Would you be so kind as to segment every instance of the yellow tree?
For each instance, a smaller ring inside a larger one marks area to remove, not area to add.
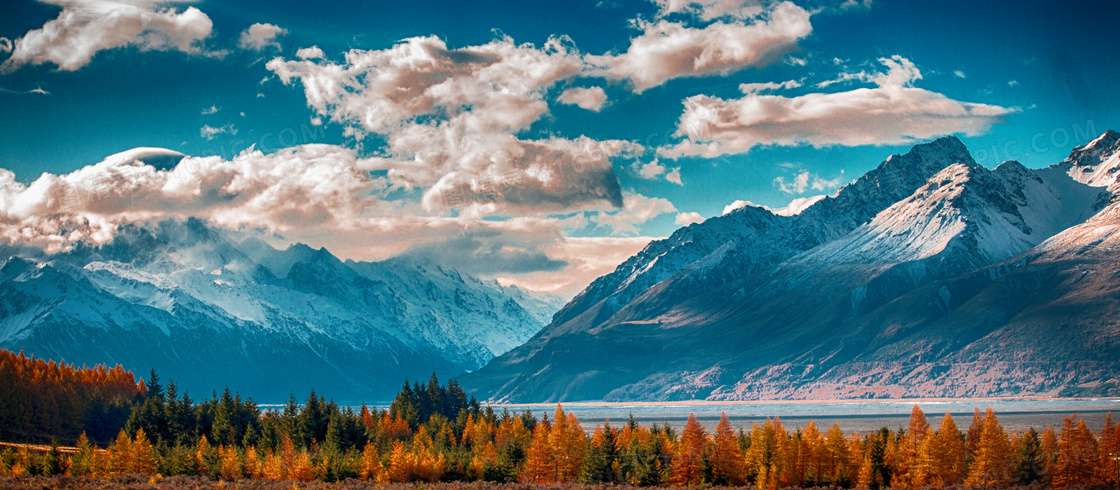
[[[824,437],[811,419],[809,423],[802,430],[798,441],[797,465],[801,474],[798,484],[810,484],[814,486],[819,485],[823,478],[821,471],[821,465]]]
[[[145,474],[153,474],[155,470],[155,461],[153,453],[153,449],[142,427],[137,429],[136,433],[129,448],[131,453],[130,461],[131,465],[131,472]]]
[[[762,427],[755,423],[750,434],[751,443],[746,452],[745,458],[746,462],[747,476],[757,487],[766,488],[772,486],[771,483],[774,479],[771,473],[774,459],[774,454],[777,450],[777,436],[772,421],[768,419]]]
[[[931,438],[928,434],[923,444],[922,452],[927,461],[928,469],[926,484],[939,487],[959,484],[964,477],[965,463],[965,442],[961,439],[961,435],[951,415],[947,412],[942,420],[938,430]]]
[[[569,483],[573,481],[579,476],[586,448],[586,436],[574,413],[565,413],[562,406],[558,404],[553,418],[554,422],[550,430],[548,439],[553,467],[553,479],[555,483]]]
[[[1059,440],[1055,430],[1052,426],[1047,426],[1041,437],[1040,448],[1040,457],[1043,473],[1043,482],[1049,484],[1053,484],[1053,474],[1056,470],[1059,450]]]
[[[984,415],[978,446],[965,484],[971,486],[1007,486],[1010,480],[1011,455],[1010,444],[1007,436],[990,406]]]
[[[258,478],[262,476],[262,465],[258,454],[254,446],[250,445],[245,450],[244,472],[246,477],[253,478]]]
[[[923,412],[916,403],[912,410],[906,435],[900,442],[900,447],[898,452],[896,472],[898,485],[915,488],[925,485],[926,477],[929,473],[928,460],[924,461],[920,451],[930,429],[929,425]]]
[[[705,431],[696,418],[691,412],[679,443],[673,460],[670,481],[675,486],[688,486],[701,484],[703,475],[702,468],[707,446],[707,437]]]
[[[385,479],[385,471],[376,448],[371,442],[367,442],[362,452],[361,463],[360,476],[363,480],[372,481],[379,483],[383,483]]]
[[[236,447],[219,445],[219,455],[221,462],[221,475],[223,480],[232,481],[242,478],[241,462]]]
[[[1053,473],[1053,485],[1061,487],[1072,485],[1087,485],[1092,483],[1098,461],[1098,444],[1094,435],[1087,427],[1084,421],[1073,415],[1064,419],[1060,438],[1058,442],[1058,455],[1056,467]]]
[[[826,480],[822,483],[838,486],[845,486],[853,480],[854,476],[850,469],[849,444],[837,421],[830,429],[827,435],[823,454],[821,471]]]
[[[109,447],[110,461],[110,474],[126,474],[132,472],[133,463],[131,445],[131,441],[123,429],[122,429],[114,441]]]
[[[1099,474],[1099,479],[1106,484],[1111,486],[1117,484],[1117,473],[1120,469],[1117,465],[1120,463],[1112,459],[1120,454],[1120,425],[1113,424],[1111,413],[1106,414],[1105,426],[1101,434],[1098,453],[1100,458],[1098,466]]]
[[[717,427],[710,462],[714,485],[733,485],[737,486],[745,484],[746,480],[744,475],[742,450],[739,446],[737,437],[733,431],[727,413],[723,412],[719,423]]]
[[[547,422],[542,421],[536,424],[533,430],[529,447],[527,452],[525,464],[519,475],[519,480],[525,483],[535,483],[539,484],[550,483],[555,483],[549,445],[549,438],[550,428]]]

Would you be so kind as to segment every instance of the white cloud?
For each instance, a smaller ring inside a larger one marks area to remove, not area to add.
[[[818,191],[824,191],[837,188],[846,182],[841,169],[840,176],[833,179],[825,179],[806,170],[803,170],[794,176],[792,180],[788,180],[783,176],[776,177],[773,181],[774,186],[778,188],[781,192],[789,194],[801,194],[810,189]]]
[[[702,223],[706,220],[699,213],[695,212],[684,212],[682,213],[678,213],[675,218],[675,223],[681,226],[685,226],[696,223]]]
[[[857,8],[869,9],[872,8],[873,0],[846,0],[838,7],[842,10],[847,10]]]
[[[755,206],[752,202],[744,200],[736,200],[729,204],[723,208],[722,215],[726,215],[736,210],[749,206]]]
[[[669,213],[677,211],[674,205],[666,199],[658,197],[649,197],[639,194],[629,194],[624,199],[624,207],[620,210],[609,212],[600,212],[591,219],[599,225],[609,227],[614,235],[638,235],[637,225],[648,221],[664,213]]]
[[[241,48],[247,50],[261,51],[267,48],[271,48],[280,49],[279,37],[287,34],[287,30],[276,25],[265,23],[255,23],[240,34],[238,46]]]
[[[999,106],[956,101],[941,94],[914,87],[912,83],[921,78],[921,73],[912,62],[899,56],[878,60],[888,68],[886,72],[853,74],[850,78],[870,81],[878,86],[835,93],[813,93],[795,97],[754,94],[731,100],[701,95],[686,98],[684,111],[678,123],[678,135],[687,139],[673,147],[663,148],[658,152],[665,157],[699,156],[712,157],[727,154],[743,154],[760,145],[794,146],[810,144],[815,147],[905,144],[948,134],[962,133],[970,135],[982,134],[1016,110]]]
[[[312,47],[302,48],[296,51],[296,56],[301,59],[308,60],[321,59],[325,57],[325,53],[317,46],[310,46]]]
[[[955,70],[953,73],[957,78],[966,79],[967,77],[966,73],[961,70]]]
[[[216,137],[223,134],[236,135],[238,130],[232,123],[228,123],[222,126],[214,127],[209,125],[205,125],[200,128],[200,136],[208,140],[212,140]]]
[[[823,194],[809,197],[802,197],[794,198],[787,206],[773,210],[774,214],[785,216],[791,216],[799,214],[827,196]]]
[[[639,93],[675,78],[726,74],[750,67],[763,66],[775,61],[795,47],[797,41],[811,34],[810,13],[790,2],[781,2],[748,23],[717,21],[703,28],[694,28],[665,20],[654,22],[640,20],[634,21],[643,33],[632,40],[627,51],[621,54],[589,55],[584,58],[592,66],[587,75],[628,81],[635,92]]]
[[[132,46],[144,51],[179,51],[190,54],[222,55],[222,52],[206,52],[201,43],[212,34],[213,23],[206,14],[191,5],[181,12],[170,9],[161,9],[160,5],[167,3],[153,0],[42,0],[46,3],[62,7],[58,17],[31,31],[15,41],[11,57],[0,66],[1,72],[10,72],[28,64],[36,65],[50,63],[57,65],[59,70],[74,71],[88,64],[96,53],[105,50]]]
[[[205,109],[204,107],[201,111],[202,116],[203,115],[210,115],[215,114],[221,110],[221,108],[215,105],[213,105]]]
[[[755,83],[744,83],[739,86],[740,91],[744,94],[754,94],[766,91],[786,90],[800,88],[803,84],[797,80],[789,80],[778,83],[773,82]]]
[[[655,159],[647,163],[643,164],[639,167],[638,174],[641,178],[649,180],[654,179],[666,172],[666,167],[662,166],[657,159]]]
[[[568,89],[561,93],[557,100],[563,104],[576,105],[584,109],[596,112],[599,112],[605,104],[607,97],[604,91],[601,87],[592,87],[588,88],[574,87]]]
[[[747,19],[758,15],[763,12],[762,0],[653,0],[660,7],[660,14],[664,16],[675,13],[689,13],[703,20],[711,20],[726,17],[741,19]]]
[[[736,200],[724,207],[722,215],[726,215],[734,211],[748,206],[765,209],[776,215],[785,216],[791,216],[799,214],[817,202],[827,197],[823,194],[809,197],[799,197],[792,199],[790,203],[783,207],[775,209],[766,206],[760,205],[744,200]]]
[[[475,216],[506,212],[552,212],[623,206],[620,186],[612,168],[611,159],[627,153],[642,151],[639,145],[622,141],[599,141],[584,137],[528,140],[516,136],[547,113],[546,91],[558,82],[577,76],[584,65],[578,52],[567,38],[551,38],[540,48],[503,38],[478,46],[450,49],[437,37],[409,38],[385,50],[350,50],[341,65],[326,61],[272,59],[266,66],[286,84],[299,80],[303,85],[308,105],[319,115],[346,127],[343,133],[360,140],[371,133],[383,136],[386,142],[382,157],[375,159],[376,168],[387,170],[391,183],[404,188],[425,187],[421,203],[428,212],[457,208],[462,212]]]
[[[680,167],[676,167],[671,170],[666,176],[667,181],[675,184],[683,186],[683,183],[681,179]]]
[[[1020,83],[1016,80],[1011,80],[1008,82],[1008,86],[1010,87],[1014,87],[1019,85]]]
[[[0,37],[0,54],[5,54],[11,52],[13,47],[13,44],[11,40],[5,37]]]

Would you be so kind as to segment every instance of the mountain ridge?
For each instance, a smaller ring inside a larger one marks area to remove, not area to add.
[[[1022,392],[1023,379],[1046,379],[1038,391],[1053,394],[1068,392],[1070,380],[1085,381],[1085,376],[1069,376],[1061,383],[1017,364],[1002,370],[1012,388],[983,388],[983,383],[967,377],[958,388],[934,371],[981,363],[983,351],[961,349],[994,336],[1013,335],[1014,324],[1042,336],[1040,328],[1016,316],[1032,305],[1014,302],[1006,309],[966,304],[1013,281],[1043,297],[1031,275],[1019,256],[1101,214],[1112,182],[1099,177],[1117,154],[1111,132],[1075,150],[1067,160],[1046,169],[1032,170],[1010,161],[991,171],[962,154],[959,140],[947,138],[915,147],[903,167],[903,156],[893,155],[867,175],[790,219],[807,221],[869,215],[875,204],[895,197],[882,181],[911,184],[917,179],[897,176],[929,173],[920,184],[841,236],[822,241],[759,270],[743,269],[727,245],[717,254],[708,253],[638,294],[611,315],[583,316],[560,315],[525,345],[491,361],[484,369],[459,377],[469,392],[497,401],[523,401],[728,399],[890,396],[948,396]],[[1093,362],[1069,347],[1044,360],[1036,348],[1031,355],[1067,373],[1062,362]],[[969,318],[955,316],[960,307],[989,322],[966,326]],[[927,333],[915,325],[933,325]],[[1102,371],[1117,371],[1110,363]],[[1091,176],[1079,180],[1075,172]],[[920,347],[898,345],[904,341]]]
[[[80,244],[69,252],[38,255],[13,247],[0,264],[0,347],[80,363],[120,363],[140,373],[152,368],[195,393],[228,384],[257,399],[282,402],[291,390],[325,389],[348,401],[391,399],[402,379],[422,379],[435,372],[446,378],[478,367],[534,334],[554,311],[548,302],[516,290],[409,259],[380,262],[342,261],[326,250],[295,244],[279,250],[256,238],[217,229],[198,219],[122,225],[113,241],[100,246]]]

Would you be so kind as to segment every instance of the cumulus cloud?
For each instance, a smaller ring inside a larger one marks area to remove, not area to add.
[[[571,105],[575,105],[581,108],[595,112],[599,112],[606,102],[607,97],[604,91],[601,87],[592,87],[588,88],[576,87],[564,90],[557,99],[561,103]]]
[[[804,170],[795,175],[792,179],[788,180],[783,176],[776,177],[773,181],[774,186],[784,193],[791,194],[801,194],[810,189],[818,191],[824,191],[837,188],[845,183],[842,169],[841,176],[834,179],[825,179],[808,171]]]
[[[957,78],[966,79],[967,77],[966,73],[964,71],[960,70],[955,70],[953,73]]]
[[[724,207],[722,215],[726,215],[739,209],[747,207],[756,207],[765,209],[776,215],[785,216],[791,216],[799,214],[827,196],[823,194],[809,197],[800,197],[792,199],[789,204],[783,207],[774,209],[763,205],[759,205],[749,201],[743,200],[736,200]]]
[[[13,45],[11,40],[5,37],[0,37],[0,54],[4,54],[8,53],[12,51]]]
[[[46,3],[62,7],[58,17],[31,31],[15,41],[11,57],[0,66],[1,72],[10,72],[28,64],[36,65],[50,63],[56,64],[59,70],[74,71],[88,64],[96,53],[106,50],[131,46],[144,51],[179,51],[190,54],[204,54],[217,55],[222,53],[204,51],[203,41],[211,35],[213,26],[211,19],[203,12],[192,6],[179,12],[172,8],[161,8],[166,2],[155,0],[42,0]]]
[[[683,183],[681,179],[680,166],[671,170],[666,176],[667,181],[678,185],[683,186]]]
[[[789,80],[778,83],[774,82],[754,83],[745,83],[740,85],[739,88],[742,93],[749,95],[768,91],[785,90],[800,88],[803,84],[797,80]]]
[[[681,226],[685,226],[696,223],[701,223],[705,221],[705,219],[699,213],[695,212],[684,212],[682,213],[678,213],[675,218],[675,223]]]
[[[912,86],[923,75],[910,60],[895,56],[878,60],[888,69],[884,72],[851,74],[849,79],[869,81],[877,86],[834,93],[813,93],[795,97],[773,95],[747,94],[742,98],[729,100],[702,95],[690,97],[684,101],[685,109],[678,123],[678,135],[687,138],[676,146],[660,149],[660,155],[668,157],[696,156],[713,157],[728,154],[741,154],[763,145],[792,146],[805,145],[824,146],[901,145],[949,134],[963,133],[969,135],[983,134],[1016,110],[993,105],[955,101],[944,95]]]
[[[205,109],[204,107],[201,111],[202,116],[203,115],[210,115],[215,114],[221,110],[221,108],[215,105],[213,105]]]
[[[310,46],[312,47],[302,48],[296,51],[296,56],[301,59],[308,60],[321,59],[325,57],[325,53],[317,46]]]
[[[639,19],[634,22],[643,33],[631,40],[628,50],[622,54],[589,55],[584,58],[591,66],[588,75],[628,81],[633,91],[639,93],[662,84],[671,79],[724,74],[772,63],[796,47],[797,42],[811,33],[810,13],[790,2],[781,2],[747,22],[729,21],[717,21],[703,28],[688,27],[683,24],[662,19],[654,22]],[[681,5],[696,5],[696,2],[688,2]]]
[[[742,19],[751,18],[763,12],[762,0],[653,0],[658,5],[661,16],[677,13],[689,13],[703,20],[712,20],[717,18],[728,17]]]
[[[674,205],[667,199],[656,197],[649,197],[638,194],[626,195],[623,209],[611,212],[600,212],[592,218],[598,225],[610,228],[613,235],[639,235],[637,225],[644,223],[662,214],[677,211]]]
[[[641,178],[649,180],[650,179],[654,179],[666,172],[666,167],[660,164],[658,160],[656,159],[641,165],[638,169],[638,174]]]
[[[205,125],[200,128],[200,136],[208,140],[212,140],[218,136],[223,134],[236,135],[238,131],[236,127],[231,123],[226,124],[221,126],[215,127],[209,125]]]
[[[736,210],[749,206],[755,206],[752,202],[744,200],[734,200],[732,203],[727,205],[723,208],[722,215],[726,215]]]
[[[345,134],[360,140],[373,133],[386,140],[382,154],[373,160],[376,168],[387,171],[391,183],[404,188],[423,187],[422,208],[432,212],[454,208],[474,216],[506,212],[552,212],[623,206],[621,190],[611,162],[612,158],[641,151],[641,146],[625,141],[598,141],[586,137],[523,139],[517,135],[548,112],[545,93],[558,82],[580,74],[583,60],[568,38],[551,38],[540,48],[504,37],[480,46],[450,49],[437,37],[416,37],[384,50],[350,50],[341,64],[323,60],[271,60],[266,66],[285,83],[302,82],[308,104],[318,115],[345,126]]]
[[[281,49],[278,40],[279,37],[287,34],[287,30],[276,25],[265,23],[255,23],[240,34],[238,45],[241,48],[247,50],[261,51],[267,48]]]

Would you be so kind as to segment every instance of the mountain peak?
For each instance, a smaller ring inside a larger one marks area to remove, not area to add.
[[[1089,143],[1074,148],[1068,157],[1058,165],[1066,169],[1071,177],[1080,182],[1096,187],[1110,187],[1116,183],[1117,172],[1120,171],[1120,132],[1109,130]]]

